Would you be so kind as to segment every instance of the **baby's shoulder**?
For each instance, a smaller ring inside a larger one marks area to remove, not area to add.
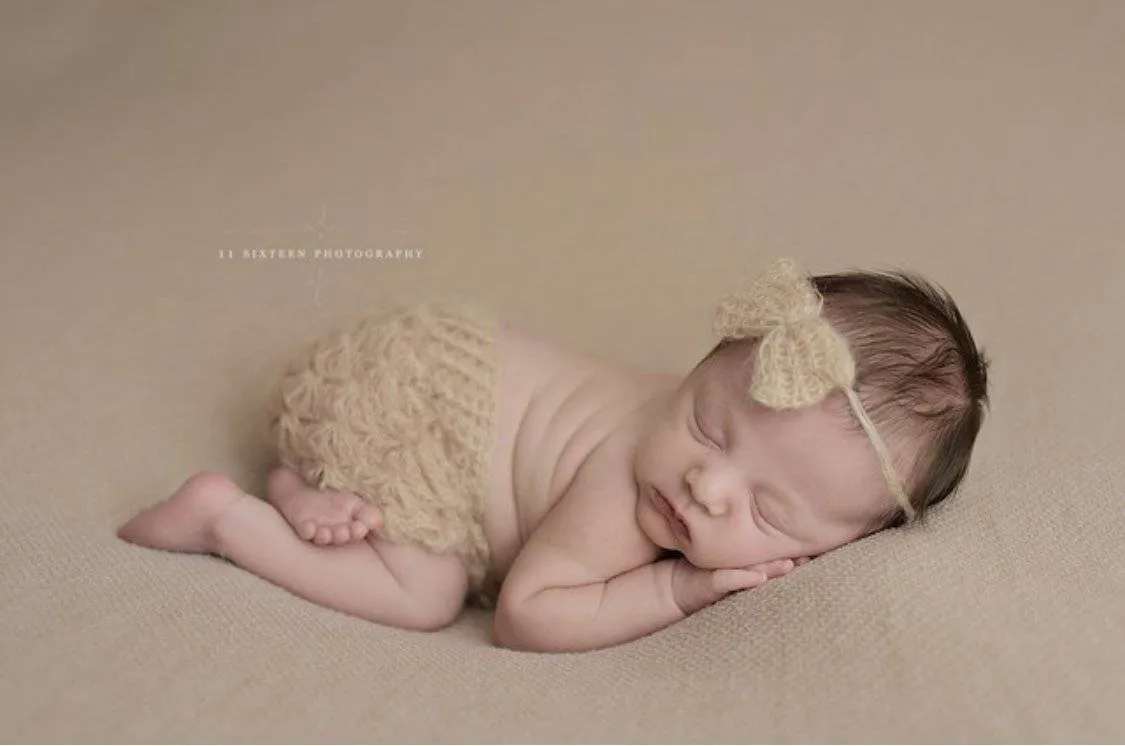
[[[598,356],[548,336],[506,323],[499,328],[497,338],[501,398],[518,409],[522,424],[543,435],[565,438],[586,434],[590,437],[605,436],[626,416],[668,383],[670,377],[640,372],[619,362]]]
[[[574,424],[600,409],[613,393],[623,390],[636,390],[644,377],[623,366],[596,356],[543,334],[509,323],[500,323],[497,328],[496,343],[499,374],[499,396],[510,406],[519,407],[522,420],[536,419],[545,425]]]

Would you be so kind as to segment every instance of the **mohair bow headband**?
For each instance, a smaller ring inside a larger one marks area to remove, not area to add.
[[[887,483],[893,495],[910,519],[914,518],[914,511],[892,464],[890,455],[854,390],[856,365],[847,342],[821,314],[823,299],[809,280],[799,272],[791,259],[780,259],[746,289],[723,300],[717,309],[713,329],[720,340],[760,338],[749,394],[755,400],[768,407],[779,410],[800,408],[820,402],[835,388],[842,389],[875,448]]]

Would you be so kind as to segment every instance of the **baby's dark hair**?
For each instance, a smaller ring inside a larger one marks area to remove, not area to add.
[[[929,510],[955,493],[966,476],[974,446],[989,404],[987,356],[975,343],[972,333],[948,291],[915,273],[901,270],[853,271],[810,277],[824,300],[823,314],[848,342],[856,363],[855,389],[877,431],[899,461],[914,459],[908,474],[902,474],[907,495],[918,520],[924,520]],[[867,529],[872,532],[901,525],[907,516],[900,506],[875,519]],[[862,425],[843,397],[838,410],[850,429],[865,434]],[[719,345],[708,357],[729,343]]]
[[[901,270],[855,271],[815,276],[811,280],[824,299],[823,313],[848,342],[857,365],[855,388],[873,424],[888,446],[907,444],[916,451],[910,475],[903,475],[909,500],[919,519],[924,519],[929,510],[955,493],[967,474],[971,456],[989,404],[988,379],[989,362],[948,291],[915,273]],[[898,507],[871,524],[872,531],[902,525],[907,515]],[[862,425],[847,405],[840,408],[852,428],[862,433]]]

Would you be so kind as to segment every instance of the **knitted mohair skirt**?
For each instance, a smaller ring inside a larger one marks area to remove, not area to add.
[[[318,489],[352,491],[381,510],[384,523],[378,534],[392,542],[417,544],[438,552],[460,556],[469,574],[469,601],[485,607],[493,606],[500,586],[489,572],[490,553],[484,530],[489,464],[495,434],[497,366],[494,343],[496,323],[491,311],[467,301],[427,301],[397,305],[316,341],[289,365],[271,396],[270,425],[282,462]]]

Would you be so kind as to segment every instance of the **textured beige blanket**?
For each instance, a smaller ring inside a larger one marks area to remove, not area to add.
[[[1125,739],[1125,546],[1122,300],[1125,224],[1125,4],[1112,2],[671,2],[44,2],[0,2],[0,734],[33,741],[876,741],[1120,741]],[[433,636],[382,629],[303,602],[216,558],[147,552],[114,539],[115,526],[201,468],[227,471],[248,489],[261,490],[269,464],[264,388],[301,342],[383,303],[446,291],[479,296],[535,330],[641,369],[686,372],[706,350],[713,303],[766,258],[791,254],[812,271],[895,264],[923,271],[951,289],[993,359],[993,408],[966,488],[926,529],[883,534],[825,557],[762,590],[733,597],[664,632],[613,650],[569,657],[516,654],[487,645],[488,618],[477,611]]]

